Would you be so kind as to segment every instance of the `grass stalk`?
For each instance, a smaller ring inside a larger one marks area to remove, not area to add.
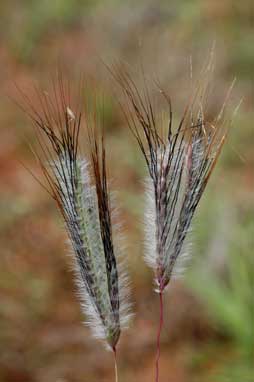
[[[156,368],[155,375],[155,382],[159,382],[159,365],[161,349],[161,334],[163,326],[163,293],[161,289],[159,293],[160,309],[160,313],[159,324],[157,334],[157,348],[156,359],[155,370]]]
[[[113,349],[114,356],[114,360],[115,374],[115,382],[118,382],[118,374],[117,359],[117,352],[115,346]]]

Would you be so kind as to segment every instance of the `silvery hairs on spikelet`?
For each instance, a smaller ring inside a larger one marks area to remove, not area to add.
[[[155,276],[156,290],[159,294],[160,300],[160,317],[157,335],[157,349],[155,369],[155,382],[159,381],[160,338],[163,325],[163,292],[173,276],[180,273],[183,263],[189,256],[186,244],[186,235],[188,234],[194,213],[217,161],[228,131],[228,121],[225,115],[225,108],[230,91],[217,117],[211,122],[206,118],[208,94],[210,90],[209,75],[212,69],[212,63],[211,60],[200,75],[200,80],[190,100],[176,129],[173,125],[173,116],[171,99],[158,83],[154,83],[168,106],[168,116],[166,126],[156,116],[147,85],[147,81],[143,73],[144,91],[140,91],[134,80],[124,66],[112,69],[111,73],[119,84],[125,96],[122,107],[129,127],[137,141],[145,159],[149,174],[146,184],[146,210],[144,222],[146,233],[145,243],[146,247],[145,258],[149,266],[154,270]]]
[[[126,68],[114,68],[111,72],[119,84],[125,95],[123,110],[129,127],[137,141],[145,159],[149,174],[146,184],[146,204],[145,223],[146,237],[145,244],[146,248],[145,259],[155,272],[156,291],[162,293],[172,277],[179,274],[183,267],[184,260],[189,257],[186,235],[188,234],[194,213],[217,161],[227,134],[229,125],[225,113],[225,107],[233,85],[231,86],[224,103],[218,115],[212,121],[208,121],[206,117],[208,96],[210,89],[210,77],[213,62],[209,61],[202,71],[199,82],[192,96],[176,129],[173,125],[173,116],[171,99],[158,83],[154,83],[168,106],[168,119],[166,125],[155,115],[154,109],[147,86],[147,81],[144,76],[144,91],[140,91]]]
[[[52,94],[35,89],[39,106],[34,106],[34,101],[21,91],[27,106],[25,110],[33,122],[40,149],[42,155],[35,154],[47,182],[46,189],[55,201],[64,220],[72,251],[77,284],[82,305],[88,317],[88,323],[96,337],[105,341],[108,347],[115,352],[121,331],[128,324],[129,312],[126,278],[119,269],[119,263],[116,255],[115,236],[110,196],[108,188],[106,165],[106,158],[103,134],[98,134],[96,130],[96,115],[90,116],[88,111],[83,115],[81,110],[83,101],[80,88],[78,99],[78,105],[74,106],[70,94],[70,90],[61,76],[58,72],[58,79],[54,81]],[[80,146],[80,130],[84,127],[86,128],[87,138],[90,148],[90,159],[82,156]]]

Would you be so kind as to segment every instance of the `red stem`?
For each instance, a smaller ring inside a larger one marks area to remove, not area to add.
[[[161,337],[161,333],[163,326],[163,294],[161,288],[159,293],[160,301],[160,317],[158,330],[157,335],[157,345],[156,364],[156,370],[155,381],[158,382],[159,382],[159,367],[160,353]]]

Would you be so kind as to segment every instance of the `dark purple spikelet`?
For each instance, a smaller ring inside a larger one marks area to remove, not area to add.
[[[83,101],[80,90],[78,96],[78,104],[75,105],[70,95],[69,84],[66,84],[59,73],[57,80],[53,85],[52,95],[36,89],[37,106],[34,106],[36,99],[31,99],[19,89],[23,98],[26,112],[33,122],[40,150],[40,155],[35,154],[46,180],[47,186],[43,185],[56,203],[62,215],[69,238],[81,303],[89,317],[89,323],[96,337],[103,339],[114,352],[122,329],[128,324],[128,305],[126,301],[128,289],[125,283],[125,279],[121,274],[117,260],[118,250],[114,242],[116,232],[112,220],[112,211],[108,186],[105,149],[103,135],[99,139],[95,124],[86,112],[84,116],[81,110]],[[90,160],[82,155],[80,147],[80,132],[85,126],[87,133],[87,140],[90,146]]]
[[[194,213],[218,159],[228,131],[228,121],[225,115],[225,102],[218,116],[211,121],[206,118],[206,113],[209,83],[206,79],[209,75],[210,64],[203,73],[204,79],[199,83],[193,96],[189,102],[177,127],[173,126],[172,104],[169,96],[157,85],[161,95],[161,99],[167,102],[168,108],[168,115],[165,129],[165,124],[158,120],[145,83],[145,90],[141,93],[128,72],[124,69],[113,71],[113,75],[121,87],[125,95],[125,99],[123,109],[130,129],[135,137],[144,156],[149,171],[149,175],[146,185],[147,194],[145,220],[146,238],[146,250],[145,257],[148,263],[155,271],[155,279],[158,291],[162,292],[169,282],[172,276],[178,274],[181,270],[184,261],[189,255],[186,243],[186,237],[189,231]]]

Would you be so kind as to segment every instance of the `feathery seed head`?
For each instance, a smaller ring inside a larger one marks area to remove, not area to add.
[[[58,85],[53,85],[53,96],[37,91],[37,95],[40,103],[40,110],[34,107],[28,96],[22,93],[29,108],[28,113],[35,126],[39,144],[44,158],[35,154],[40,164],[47,183],[47,190],[56,202],[64,220],[73,253],[74,265],[80,297],[84,308],[89,318],[89,323],[96,337],[104,339],[109,347],[114,350],[118,342],[121,331],[128,321],[128,307],[126,303],[126,285],[119,269],[114,242],[112,222],[112,213],[108,188],[106,165],[106,157],[103,137],[99,141],[94,127],[90,127],[88,119],[84,120],[88,133],[88,140],[90,144],[90,159],[82,157],[79,145],[80,130],[83,123],[83,117],[79,106],[73,111],[70,97],[62,78],[59,74]]]
[[[186,236],[189,231],[194,213],[217,161],[227,134],[227,121],[225,117],[225,102],[219,114],[212,122],[208,121],[205,114],[209,85],[208,77],[211,67],[210,63],[203,73],[204,77],[200,82],[192,98],[186,108],[177,128],[173,129],[173,117],[171,101],[168,95],[157,85],[162,96],[166,101],[169,110],[168,115],[167,129],[163,133],[163,128],[157,120],[145,82],[144,95],[139,91],[135,83],[128,73],[123,68],[120,72],[114,71],[113,74],[125,94],[125,102],[123,107],[129,127],[135,137],[144,156],[149,172],[149,177],[146,183],[146,205],[145,220],[146,238],[145,242],[146,248],[145,257],[148,263],[154,270],[157,289],[161,293],[169,282],[171,277],[178,274],[183,262],[188,255]]]

